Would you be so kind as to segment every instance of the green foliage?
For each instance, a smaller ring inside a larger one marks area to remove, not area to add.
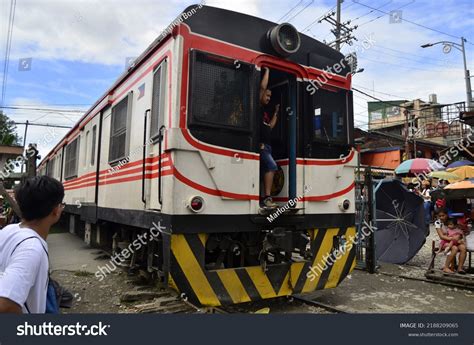
[[[17,135],[16,131],[16,127],[15,122],[11,120],[4,114],[0,110],[0,145],[12,146],[15,145],[21,145],[20,140],[21,138]]]

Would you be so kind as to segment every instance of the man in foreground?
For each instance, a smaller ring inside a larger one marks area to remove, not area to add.
[[[37,176],[27,180],[16,189],[15,196],[22,214],[22,219],[21,223],[10,225],[0,230],[0,313],[45,313],[47,293],[49,264],[48,259],[48,247],[46,241],[51,226],[59,220],[63,209],[64,188],[60,182],[48,176]]]

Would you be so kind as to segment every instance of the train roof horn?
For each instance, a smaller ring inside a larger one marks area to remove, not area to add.
[[[286,57],[297,52],[299,50],[301,43],[301,39],[299,34],[296,28],[292,25],[288,23],[282,23],[272,28],[268,31],[267,36],[269,40],[271,45],[277,54],[283,57]]]

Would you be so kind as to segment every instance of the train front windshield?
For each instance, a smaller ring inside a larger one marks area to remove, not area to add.
[[[311,126],[311,140],[330,143],[348,144],[349,109],[348,105],[350,96],[347,90],[336,90],[332,91],[323,89],[318,89],[310,99],[310,114],[305,115],[312,117]]]

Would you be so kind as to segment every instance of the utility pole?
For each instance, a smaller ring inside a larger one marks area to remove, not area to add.
[[[23,150],[25,150],[27,134],[28,130],[29,121],[27,120],[26,119],[25,128],[23,144]],[[21,174],[23,174],[24,166],[24,164],[21,164]]]
[[[409,140],[409,114],[408,110],[405,109],[404,111],[405,117],[405,155],[407,160],[411,158]]]
[[[327,44],[340,52],[343,43],[347,43],[352,46],[352,40],[356,40],[358,39],[351,35],[353,30],[357,29],[357,26],[351,27],[348,25],[352,22],[350,20],[344,23],[341,22],[341,6],[344,0],[337,0],[337,9],[327,14],[318,21],[320,24],[323,20],[327,22],[333,26],[333,29],[330,31],[335,35],[335,40]]]
[[[467,111],[470,111],[472,106],[473,106],[471,82],[470,79],[470,74],[467,65],[466,55],[465,48],[465,43],[466,39],[463,37],[461,37],[461,50],[463,57],[464,68],[465,76],[467,103]]]
[[[36,144],[29,144],[28,148],[29,156],[27,156],[27,160],[26,164],[27,164],[26,174],[26,178],[28,178],[36,176],[37,161],[38,157],[38,152]]]
[[[336,42],[335,49],[339,51],[340,51],[340,46],[341,46],[340,42],[341,26],[341,5],[343,1],[344,0],[337,0],[337,4],[336,21],[336,28],[335,32]]]

